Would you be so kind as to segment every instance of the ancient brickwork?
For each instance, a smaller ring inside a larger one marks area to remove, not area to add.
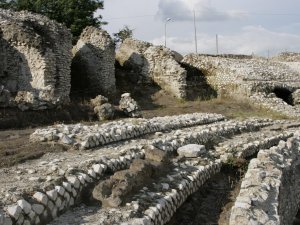
[[[73,49],[73,53],[74,57],[72,63],[72,89],[74,93],[81,92],[92,95],[97,94],[101,94],[106,96],[110,96],[114,95],[116,90],[115,83],[115,47],[113,41],[107,32],[98,28],[92,27],[86,27],[82,33],[76,45]]]
[[[17,103],[23,105],[23,109],[31,108],[34,109],[41,109],[46,108],[68,101],[69,97],[70,87],[71,41],[71,33],[62,25],[50,20],[46,17],[26,12],[16,12],[0,10],[0,27],[1,31],[0,46],[1,51],[0,58],[0,83],[15,96],[20,93]]]
[[[187,73],[185,69],[181,67],[177,60],[180,56],[169,49],[161,46],[154,46],[151,44],[146,42],[130,39],[126,39],[121,45],[119,50],[117,53],[116,58],[120,65],[125,68],[123,69],[132,70],[136,73],[141,74],[139,78],[140,82],[154,82],[158,84],[161,88],[167,91],[175,96],[179,98],[186,98],[186,79]]]

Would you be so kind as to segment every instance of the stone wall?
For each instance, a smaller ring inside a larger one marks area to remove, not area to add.
[[[240,98],[245,98],[254,103],[263,103],[266,107],[274,110],[289,116],[299,116],[298,98],[299,98],[298,91],[300,88],[300,71],[282,62],[253,57],[225,55],[218,56],[190,54],[185,56],[182,62],[196,68],[202,72],[206,78],[208,84],[221,96],[225,95]],[[291,96],[285,96],[281,97],[276,95],[276,90],[281,90],[284,92],[290,93]],[[286,100],[289,98],[293,99],[290,101]],[[279,104],[274,102],[279,102]]]
[[[154,46],[149,43],[132,39],[126,39],[121,45],[117,53],[116,58],[118,62],[124,69],[136,74],[139,74],[139,82],[144,83],[154,82],[158,84],[161,88],[167,91],[175,96],[179,98],[186,98],[186,79],[187,73],[185,69],[176,61],[179,58],[178,53],[174,53],[169,49],[162,46]]]
[[[0,10],[0,28],[1,32],[0,43],[0,47],[1,51],[0,56],[0,85],[2,85],[15,96],[17,96],[16,101],[19,106],[24,110],[29,108],[36,109],[42,109],[51,107],[69,100],[70,84],[71,45],[71,33],[62,25],[50,20],[46,17],[28,12],[17,12]]]
[[[113,41],[107,32],[98,28],[92,27],[86,27],[82,33],[77,43],[73,48],[73,53],[74,57],[72,63],[72,92],[80,94],[86,94],[90,95],[101,94],[107,96],[113,96],[116,90],[115,83],[115,47]]]
[[[298,206],[300,202],[299,183],[300,178],[299,173],[300,164],[299,155],[299,136],[292,137],[285,142],[283,141],[279,142],[278,146],[265,150],[260,150],[256,159],[252,159],[249,165],[248,170],[242,183],[240,192],[232,209],[230,219],[230,224],[270,224],[292,224],[298,210]]]
[[[272,58],[272,60],[286,62],[300,62],[300,53],[292,52],[283,52],[281,53],[276,56]]]

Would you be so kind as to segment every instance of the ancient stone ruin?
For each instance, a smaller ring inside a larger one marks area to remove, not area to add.
[[[166,224],[181,213],[185,206],[188,197],[196,194],[216,176],[221,176],[236,161],[245,161],[252,158],[233,207],[229,214],[227,224],[249,224],[249,222],[261,224],[292,224],[299,208],[299,156],[300,148],[299,123],[290,121],[277,121],[266,119],[250,119],[243,121],[229,120],[218,114],[207,114],[196,113],[184,115],[161,117],[149,119],[130,119],[89,126],[81,124],[71,125],[58,124],[44,129],[38,129],[31,136],[31,141],[57,143],[82,149],[81,155],[71,151],[49,154],[10,170],[0,169],[0,200],[2,204],[0,211],[0,224],[49,224],[53,225],[66,224],[119,224],[142,225],[153,224],[157,225]],[[214,207],[218,202],[213,192],[208,200],[202,199],[197,200],[198,207],[192,208],[197,211],[192,215],[203,214],[208,215],[207,211],[203,211],[203,202]],[[193,221],[191,215],[186,215],[186,221]],[[9,176],[10,182],[6,182]],[[83,201],[86,205],[80,205]],[[199,222],[195,216],[195,222]],[[223,190],[218,188],[218,192]]]
[[[267,108],[289,116],[299,116],[300,108],[298,104],[300,84],[299,71],[294,68],[298,63],[293,67],[287,63],[263,58],[251,57],[253,56],[225,55],[216,56],[210,55],[199,55],[191,54],[184,57],[183,62],[191,65],[197,68],[205,75],[207,83],[221,96],[225,95],[233,97],[242,98],[255,104],[262,105]]]
[[[178,98],[186,98],[186,71],[180,64],[176,59],[181,58],[169,49],[162,46],[154,46],[149,43],[132,39],[126,39],[121,45],[116,55],[116,59],[120,66],[122,70],[128,71],[128,76],[133,76],[137,77],[137,83],[149,83],[153,82],[157,83],[160,87],[173,95]]]
[[[115,80],[115,47],[113,41],[107,32],[101,29],[93,27],[87,27],[82,33],[77,43],[73,48],[73,53],[74,57],[72,63],[72,93],[76,95],[82,95],[93,96],[100,94],[107,96],[114,96],[116,91]]]
[[[17,12],[0,10],[0,68],[0,85],[3,85],[5,90],[9,91],[15,102],[22,110],[31,109],[35,110],[49,108],[69,101],[70,83],[71,43],[71,33],[62,25],[50,20],[46,17],[26,12]],[[8,103],[0,103],[3,107]]]

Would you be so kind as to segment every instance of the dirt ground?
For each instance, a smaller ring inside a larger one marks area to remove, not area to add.
[[[67,150],[67,147],[60,145],[52,145],[44,143],[45,144],[39,143],[29,143],[29,136],[35,129],[24,129],[22,130],[14,130],[0,131],[0,168],[4,167],[8,167],[16,164],[21,163],[27,160],[39,158],[40,157],[47,152],[63,151]]]

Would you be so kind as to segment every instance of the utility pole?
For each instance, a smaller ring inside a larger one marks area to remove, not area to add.
[[[194,20],[194,31],[195,45],[195,49],[196,55],[198,53],[197,48],[197,36],[196,21],[195,10],[193,10]]]
[[[172,18],[167,18],[165,21],[165,47],[167,47],[167,21],[168,23],[171,19]]]
[[[218,56],[219,52],[219,47],[218,38],[218,34],[216,34],[216,53]]]

